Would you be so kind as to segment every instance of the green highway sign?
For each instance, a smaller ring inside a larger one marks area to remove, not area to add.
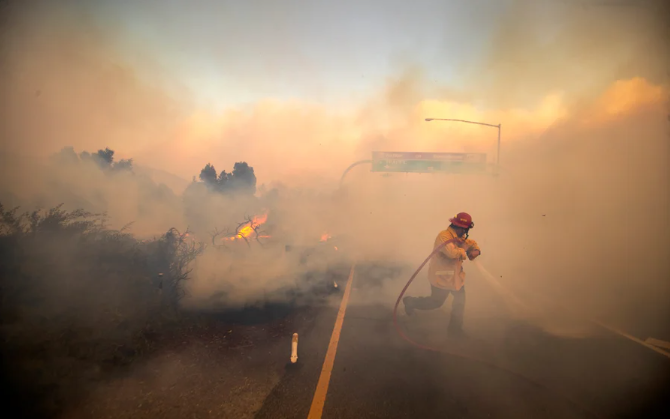
[[[372,172],[431,173],[439,172],[446,173],[475,174],[487,172],[486,153],[431,153],[409,152],[372,152]]]

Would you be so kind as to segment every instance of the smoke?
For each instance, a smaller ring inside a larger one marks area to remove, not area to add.
[[[670,293],[663,253],[668,249],[668,219],[667,62],[656,9],[579,8],[566,2],[551,4],[515,1],[497,22],[483,55],[461,65],[470,74],[460,86],[438,85],[419,64],[398,68],[379,91],[343,109],[304,100],[266,99],[221,111],[200,105],[179,81],[148,58],[130,63],[113,31],[73,8],[55,14],[52,7],[31,3],[15,9],[11,27],[3,38],[2,127],[2,197],[27,206],[51,206],[60,202],[108,214],[114,227],[134,222],[131,232],[145,237],[173,228],[192,228],[197,239],[210,243],[213,229],[233,228],[245,218],[269,210],[267,248],[236,242],[230,250],[210,248],[195,264],[190,292],[197,304],[219,294],[229,303],[241,303],[289,286],[304,270],[326,268],[326,258],[314,266],[300,266],[296,254],[286,253],[283,246],[314,246],[324,232],[347,238],[347,253],[357,260],[401,260],[418,264],[429,251],[435,235],[459,211],[471,212],[478,227],[471,234],[483,247],[482,264],[513,287],[564,296],[601,314],[624,318],[642,301],[661,301]],[[497,129],[475,125],[424,120],[442,117],[501,124],[501,175],[497,178],[482,177],[396,174],[385,177],[370,174],[365,166],[354,168],[344,180],[344,189],[335,194],[342,171],[354,161],[370,158],[371,151],[474,151],[487,153],[491,164],[497,159]],[[249,162],[266,192],[275,188],[278,198],[238,199],[203,193],[185,202],[180,189],[156,195],[158,173],[184,188],[207,162],[229,172],[236,161]],[[133,158],[138,175],[105,176],[95,167],[65,168],[51,164],[46,157],[66,146],[92,152],[109,146],[121,158]],[[396,283],[384,289],[392,302]]]
[[[483,248],[481,263],[501,277],[501,284],[537,301],[535,294],[553,297],[578,310],[619,322],[636,318],[657,326],[662,323],[660,312],[670,292],[666,279],[670,273],[664,255],[668,247],[670,202],[667,87],[652,84],[641,78],[616,81],[597,96],[575,108],[565,107],[559,102],[544,127],[530,112],[498,112],[500,120],[484,113],[442,113],[457,118],[485,121],[511,121],[503,124],[502,173],[498,178],[428,175],[394,175],[372,179],[362,171],[352,173],[348,181],[353,189],[346,207],[359,215],[358,238],[359,250],[373,258],[412,260],[417,266],[429,252],[435,234],[446,227],[448,218],[461,211],[468,211],[474,216],[476,227],[470,234]],[[489,141],[484,134],[473,132],[476,128],[462,127],[472,136],[475,147]],[[514,127],[512,113],[536,122],[525,130],[522,122]],[[402,284],[395,283],[382,298],[393,301]],[[387,136],[387,149],[397,149],[395,137]],[[473,281],[481,281],[475,269],[466,265]],[[471,299],[470,308],[476,313],[478,303]],[[415,134],[409,136],[429,142],[429,138]],[[432,149],[424,146],[413,146],[414,150]],[[407,132],[422,129],[408,125]],[[647,304],[653,307],[640,309]]]
[[[3,153],[22,154],[43,158],[66,145],[79,149],[110,147],[121,152],[121,157],[138,153],[138,147],[146,148],[161,145],[174,129],[174,123],[184,112],[183,103],[189,99],[182,96],[179,101],[170,98],[160,84],[161,74],[154,74],[152,84],[140,79],[135,69],[126,64],[118,53],[119,46],[108,32],[98,26],[80,10],[67,7],[60,9],[40,1],[28,1],[21,4],[10,4],[7,19],[11,23],[3,37],[4,75],[2,86]]]
[[[559,90],[565,95],[570,107],[578,106],[581,101],[588,101],[617,81],[640,77],[654,84],[667,83],[670,64],[667,49],[668,30],[667,19],[669,10],[666,2],[653,0],[649,1],[549,0],[540,1],[513,0],[498,18],[485,52],[469,66],[468,84],[476,89],[477,97],[484,97],[487,104],[495,107],[534,106],[549,92]]]

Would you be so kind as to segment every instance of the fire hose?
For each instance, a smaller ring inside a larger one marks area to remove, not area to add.
[[[412,275],[400,293],[393,309],[393,323],[396,330],[400,337],[412,345],[421,349],[475,362],[496,370],[504,372],[510,375],[523,380],[531,384],[536,387],[559,396],[573,406],[595,418],[600,418],[600,416],[562,392],[550,388],[531,378],[509,369],[485,360],[472,356],[460,354],[421,344],[416,342],[407,336],[400,327],[397,320],[397,309],[405,293],[416,277],[430,259],[447,245],[454,242],[460,241],[460,239],[456,238],[444,242],[435,248]]]

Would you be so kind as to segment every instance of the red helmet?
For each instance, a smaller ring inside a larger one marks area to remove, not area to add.
[[[474,222],[473,224],[472,218],[468,213],[462,212],[457,214],[454,218],[450,218],[449,221],[454,225],[464,228],[469,229],[474,227]]]

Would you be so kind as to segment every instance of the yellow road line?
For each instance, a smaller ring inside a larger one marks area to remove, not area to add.
[[[664,341],[650,337],[645,340],[645,342],[659,348],[669,349],[670,351],[670,342]]]
[[[611,332],[619,335],[643,346],[667,357],[670,358],[670,353],[637,338],[613,327],[605,324],[594,318],[588,318],[589,321]],[[505,290],[506,295],[512,298],[516,303],[520,303],[520,300],[506,287],[496,281],[490,273],[484,269],[482,265],[475,261],[475,263],[480,270],[492,285],[496,285],[500,289]],[[554,302],[556,306],[567,312],[572,312],[561,304]],[[527,308],[526,304],[521,303],[521,306]]]
[[[592,322],[614,333],[633,341],[669,358],[670,358],[670,353],[667,352],[637,338],[617,329],[607,325],[595,319],[591,319]]]
[[[308,416],[308,419],[320,419],[322,415],[330,380],[341,331],[350,293],[354,275],[355,263],[351,268],[350,274],[340,306],[326,355]]]

